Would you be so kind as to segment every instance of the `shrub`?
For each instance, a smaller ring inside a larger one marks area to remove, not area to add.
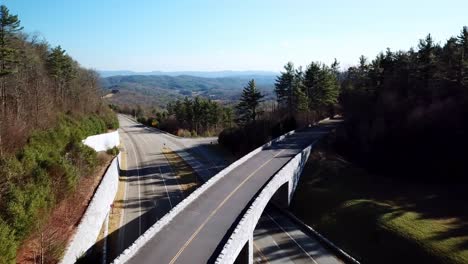
[[[15,262],[15,251],[17,244],[28,236],[32,230],[41,225],[47,218],[47,213],[54,204],[55,200],[61,199],[74,189],[80,177],[88,175],[94,170],[98,162],[96,152],[82,143],[82,139],[90,135],[106,132],[115,118],[107,117],[109,121],[97,115],[92,115],[85,117],[72,117],[68,115],[61,115],[55,127],[42,131],[36,131],[31,134],[26,144],[17,155],[5,156],[0,160],[0,173],[1,177],[0,190],[0,263]]]
[[[108,152],[106,153],[113,156],[117,156],[119,153],[119,149],[116,147],[112,147],[114,148],[109,149],[105,152]]]
[[[183,129],[178,129],[176,135],[180,137],[191,137],[192,135],[192,134],[189,130]]]
[[[9,222],[16,232],[18,238],[24,239],[28,233],[36,227],[39,223],[37,214],[40,209],[49,207],[51,201],[50,196],[51,191],[50,186],[46,183],[29,183],[22,187],[16,186],[12,186],[8,195],[7,214]]]
[[[15,237],[15,234],[11,227],[2,219],[0,217],[0,263],[12,263],[12,264],[16,263],[16,251],[17,245]]]

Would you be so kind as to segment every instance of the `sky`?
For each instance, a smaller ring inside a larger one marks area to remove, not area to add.
[[[53,46],[60,45],[83,66],[97,70],[172,71],[266,70],[279,71],[288,60],[304,66],[314,61],[330,64],[336,57],[343,68],[356,64],[359,56],[363,55],[371,59],[387,48],[394,50],[405,50],[417,46],[418,40],[431,33],[435,40],[442,43],[452,36],[458,35],[464,25],[468,26],[468,0],[389,0],[385,1],[367,0],[330,0],[324,1],[306,0],[124,0],[0,0],[14,14],[18,14],[26,33],[41,35]]]

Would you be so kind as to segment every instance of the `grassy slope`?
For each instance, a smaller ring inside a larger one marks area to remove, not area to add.
[[[464,194],[467,186],[441,185],[440,186],[399,182],[378,177],[372,177],[364,171],[340,159],[321,148],[313,153],[305,169],[291,208],[296,215],[364,263],[468,263],[468,213],[466,209],[467,195]]]

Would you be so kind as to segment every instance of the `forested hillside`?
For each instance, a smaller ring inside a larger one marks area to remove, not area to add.
[[[60,47],[51,47],[44,41],[23,32],[18,16],[10,14],[6,6],[1,6],[0,13],[0,263],[15,263],[16,248],[29,236],[41,227],[56,203],[74,191],[80,178],[85,177],[92,173],[97,163],[96,152],[80,143],[86,136],[104,132],[111,128],[116,128],[118,124],[115,116],[100,98],[99,76],[94,72],[83,68]]]
[[[259,88],[266,94],[268,98],[273,99],[273,86],[275,76],[271,75],[245,76],[217,78],[208,78],[185,75],[175,76],[153,75],[155,76],[134,75],[130,76],[114,76],[101,79],[103,86],[110,91],[119,91],[107,99],[112,103],[121,106],[126,105],[130,107],[134,107],[138,105],[145,107],[156,106],[154,107],[164,108],[169,100],[180,99],[186,97],[194,97],[198,96],[215,100],[219,100],[231,102],[239,99],[242,87],[252,78],[256,80]]]

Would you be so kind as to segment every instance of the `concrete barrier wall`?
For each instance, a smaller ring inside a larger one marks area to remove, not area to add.
[[[102,226],[110,209],[110,206],[113,202],[117,192],[119,179],[119,161],[121,157],[121,153],[111,163],[102,179],[102,180],[93,197],[74,234],[65,251],[64,257],[60,263],[64,264],[75,263],[77,259],[83,255],[95,244]]]
[[[110,149],[119,145],[120,143],[120,139],[118,131],[96,135],[91,136],[82,141],[83,143],[84,144],[92,148],[96,151],[104,151]]]
[[[148,241],[153,237],[177,215],[181,211],[185,209],[189,204],[195,200],[204,192],[213,185],[220,179],[256,154],[263,150],[265,148],[270,146],[274,143],[283,140],[287,136],[295,133],[295,131],[291,131],[277,138],[272,140],[249,153],[225,168],[206,182],[178,204],[152,226],[142,235],[128,248],[112,262],[116,264],[124,263],[134,256],[139,249]]]
[[[313,144],[312,144],[299,153],[274,175],[266,186],[265,186],[246,212],[234,230],[221,252],[216,261],[217,264],[235,263],[234,262],[244,246],[251,238],[255,228],[265,208],[275,193],[283,184],[288,183],[289,189],[289,201],[291,200],[295,186],[296,186],[305,164],[307,161]]]

